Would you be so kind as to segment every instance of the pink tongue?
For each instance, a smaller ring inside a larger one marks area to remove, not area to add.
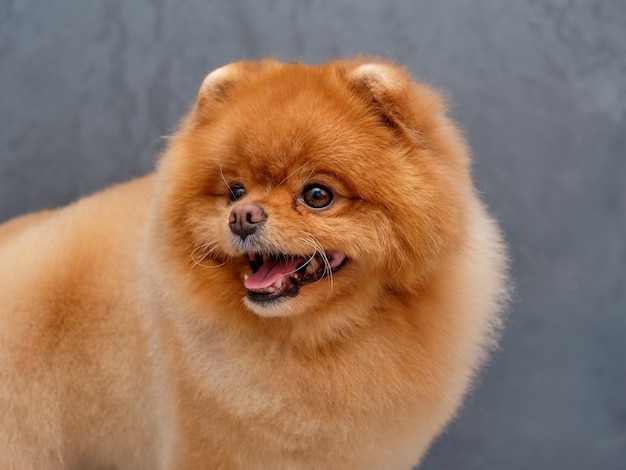
[[[247,289],[260,289],[269,287],[282,277],[286,275],[291,274],[305,261],[299,258],[291,258],[287,260],[280,259],[272,263],[270,262],[265,262],[256,273],[250,275],[244,284]]]

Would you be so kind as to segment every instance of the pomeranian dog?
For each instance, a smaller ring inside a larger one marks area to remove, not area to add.
[[[109,189],[64,208],[20,217],[0,227],[0,469],[29,469],[412,469],[455,413],[495,340],[507,293],[506,254],[497,225],[487,213],[471,182],[469,150],[438,94],[423,84],[415,83],[401,67],[378,59],[357,58],[312,66],[271,61],[231,63],[207,75],[194,106],[169,143],[155,173]]]

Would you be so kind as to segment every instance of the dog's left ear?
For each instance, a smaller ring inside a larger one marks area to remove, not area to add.
[[[414,82],[405,70],[395,65],[389,63],[372,61],[359,63],[346,73],[346,79],[352,86],[355,92],[364,97],[380,116],[382,121],[401,135],[411,136],[413,140],[419,141],[427,137],[429,130],[435,126],[436,122],[445,112],[445,107],[440,95],[425,85]]]

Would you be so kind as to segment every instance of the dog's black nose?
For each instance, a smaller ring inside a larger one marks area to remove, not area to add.
[[[242,204],[234,207],[231,212],[229,218],[229,227],[232,233],[239,236],[243,239],[255,232],[259,226],[263,224],[267,217],[263,209],[258,206],[249,204]]]

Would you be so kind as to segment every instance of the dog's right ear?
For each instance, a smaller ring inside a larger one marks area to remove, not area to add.
[[[240,83],[249,79],[250,77],[264,69],[277,66],[277,62],[270,60],[262,61],[244,61],[228,64],[217,69],[209,73],[204,80],[200,88],[196,102],[197,108],[203,108],[226,101],[234,88]]]
[[[197,106],[202,107],[210,103],[223,101],[227,97],[229,89],[237,82],[237,78],[241,75],[241,63],[232,63],[221,67],[209,73],[204,80],[200,88],[197,98]]]

